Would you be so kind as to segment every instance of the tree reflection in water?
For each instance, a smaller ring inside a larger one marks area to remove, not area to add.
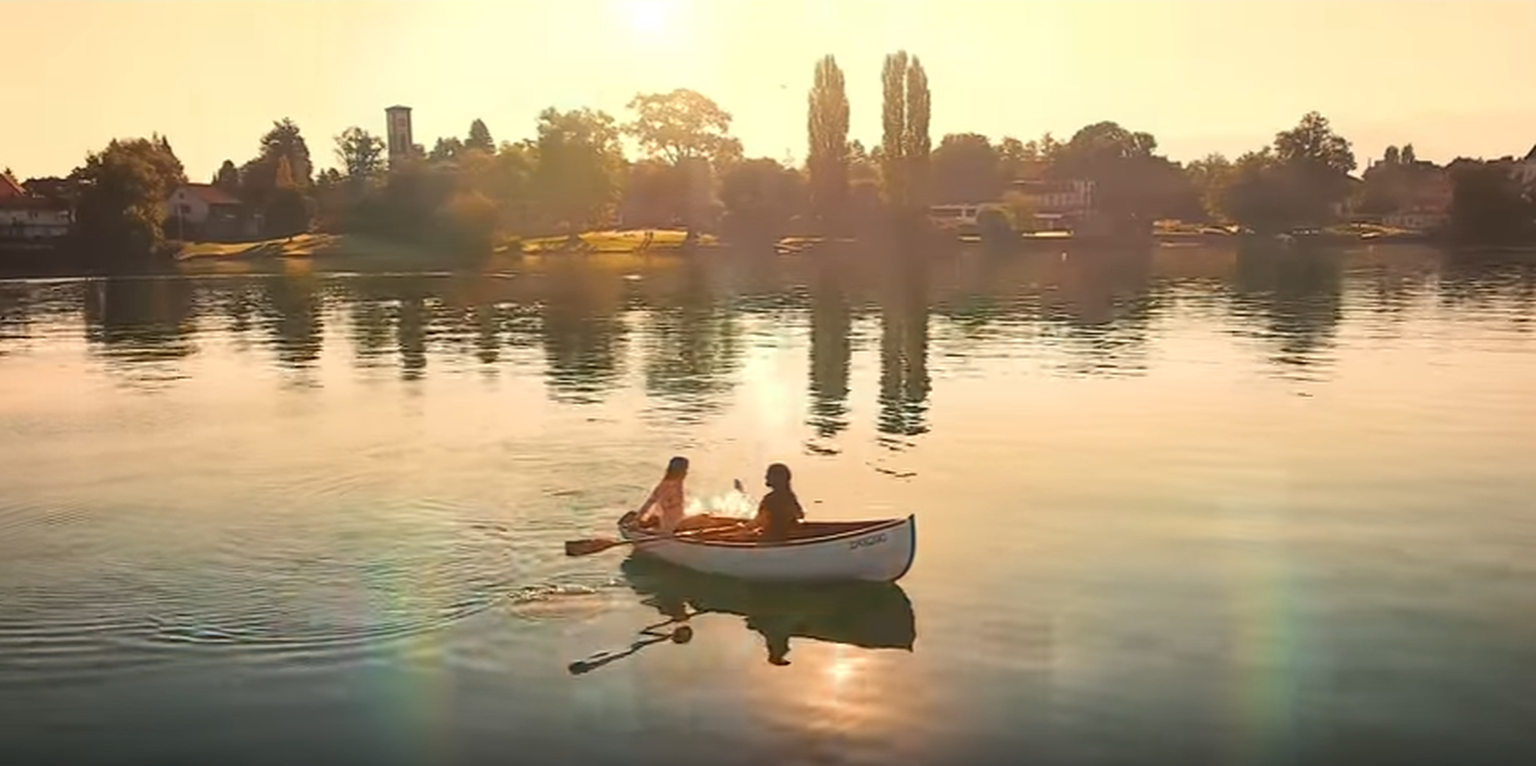
[[[175,278],[133,278],[115,277],[85,283],[81,295],[81,312],[84,318],[86,340],[93,353],[104,360],[107,371],[128,385],[154,390],[184,378],[183,362],[198,351],[195,339],[197,330],[193,281]]]
[[[541,366],[547,393],[558,403],[599,402],[624,383],[624,370],[635,368],[657,414],[695,422],[721,413],[730,404],[744,361],[747,322],[772,327],[763,342],[782,343],[786,323],[808,334],[806,437],[831,439],[848,431],[863,311],[878,311],[878,378],[874,426],[884,446],[899,450],[928,431],[934,343],[950,358],[997,351],[1005,344],[1023,358],[1044,359],[1047,370],[1074,376],[1143,374],[1157,322],[1170,318],[1216,323],[1222,330],[1259,339],[1269,371],[1286,378],[1324,374],[1332,363],[1331,347],[1349,302],[1360,304],[1368,331],[1380,331],[1426,300],[1471,311],[1528,332],[1536,296],[1536,267],[1389,247],[1361,253],[1166,248],[1148,252],[1093,252],[895,256],[858,250],[733,262],[727,251],[685,259],[637,259],[604,265],[578,259],[524,267],[514,274],[332,276],[311,272],[222,278],[114,278],[57,284],[7,283],[0,307],[0,351],[14,352],[57,325],[74,333],[72,315],[82,318],[88,348],[120,381],[157,384],[177,380],[204,336],[224,335],[234,353],[260,352],[282,371],[313,371],[326,352],[326,319],[341,321],[356,368],[389,367],[405,380],[422,379],[432,363],[461,368],[465,361],[489,374],[526,365]]]
[[[848,427],[852,338],[854,312],[844,282],[846,278],[836,263],[819,262],[810,277],[810,352],[809,389],[810,399],[808,423],[820,437],[831,438]]]
[[[1124,250],[1074,252],[1047,259],[1040,299],[1043,320],[1058,333],[1068,352],[1066,360],[1057,369],[1077,376],[1116,376],[1142,374],[1146,369],[1145,355],[1150,325],[1161,309],[1150,282],[1151,252],[1148,248]]]
[[[88,282],[83,293],[83,311],[86,328],[86,339],[106,357],[125,363],[178,360],[191,355],[197,350],[192,338],[196,330],[194,306],[194,283],[189,280],[174,278],[133,278],[119,277]]]
[[[919,255],[898,254],[884,272],[880,300],[881,344],[878,430],[882,435],[881,444],[892,449],[901,449],[906,443],[905,438],[927,433],[927,402],[932,383],[928,372],[929,321],[928,260]]]
[[[732,374],[741,367],[743,349],[738,311],[716,296],[706,264],[690,259],[675,272],[676,288],[661,297],[659,304],[648,307],[645,324],[643,355],[644,378],[648,393],[663,403],[663,411],[671,418],[692,422],[719,410],[733,387]]]
[[[554,269],[539,278],[541,288],[536,299],[541,307],[541,326],[549,392],[556,401],[571,403],[596,403],[617,384],[622,373],[628,328],[619,315],[622,304],[622,288],[609,274],[581,269],[579,262]]]
[[[1254,250],[1238,252],[1233,283],[1232,312],[1258,326],[1256,335],[1267,340],[1275,349],[1270,359],[1281,377],[1314,376],[1328,367],[1332,360],[1328,352],[1342,314],[1342,274],[1339,254],[1304,250],[1281,252]]]
[[[348,334],[357,365],[361,367],[374,367],[382,365],[384,359],[394,350],[392,341],[394,296],[390,286],[398,280],[387,277],[361,277],[347,281],[348,318],[350,327]]]
[[[323,339],[323,308],[318,277],[307,276],[287,276],[261,280],[260,307],[263,321],[270,335],[269,343],[276,353],[277,364],[281,367],[294,370],[307,370],[320,358]]]

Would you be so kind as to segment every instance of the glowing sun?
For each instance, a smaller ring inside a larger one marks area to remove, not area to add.
[[[673,27],[677,11],[676,3],[668,0],[626,0],[618,5],[620,12],[632,30],[642,34],[654,34],[669,30]]]

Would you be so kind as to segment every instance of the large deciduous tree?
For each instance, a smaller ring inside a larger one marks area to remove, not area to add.
[[[463,140],[457,137],[439,137],[427,155],[427,159],[433,162],[442,162],[455,160],[464,148]]]
[[[1152,157],[1157,147],[1156,139],[1150,133],[1129,131],[1113,121],[1103,121],[1085,126],[1077,131],[1067,143],[1058,150],[1052,164],[1054,170],[1059,176],[1079,178],[1092,178],[1121,166],[1125,161]]]
[[[476,180],[477,188],[487,196],[497,206],[500,225],[504,230],[520,232],[526,228],[531,211],[536,150],[531,141],[514,144],[505,144],[480,167]]]
[[[1277,134],[1273,143],[1275,156],[1288,173],[1295,175],[1301,197],[1293,205],[1301,223],[1318,225],[1332,219],[1334,207],[1348,197],[1351,187],[1349,175],[1357,166],[1350,142],[1333,131],[1327,118],[1314,111],[1304,115],[1295,127]]]
[[[114,255],[139,256],[146,255],[163,241],[163,204],[175,187],[187,181],[184,168],[162,136],[148,138],[114,139],[101,151],[89,154],[84,165],[74,171],[70,179],[80,189],[76,212],[76,235],[89,249]]]
[[[311,212],[307,196],[300,187],[287,156],[279,156],[274,177],[274,186],[269,195],[265,211],[265,224],[269,235],[290,237],[308,230],[311,219]]]
[[[287,160],[295,188],[304,191],[312,184],[313,170],[310,151],[299,127],[292,119],[285,118],[277,122],[260,138],[258,155],[243,166],[242,171],[241,186],[246,202],[260,206],[266,206],[272,193],[277,187],[276,180],[280,160]]]
[[[1221,210],[1229,219],[1261,233],[1282,233],[1301,226],[1320,226],[1336,218],[1337,206],[1351,196],[1353,183],[1349,174],[1356,168],[1356,161],[1349,142],[1333,131],[1327,119],[1316,111],[1303,116],[1294,128],[1277,133],[1272,144],[1257,152],[1250,152],[1237,160],[1222,196]]]
[[[1005,136],[996,145],[999,163],[999,171],[1003,185],[1025,176],[1031,160],[1025,143],[1012,136]]]
[[[346,129],[335,137],[335,153],[344,170],[346,177],[356,183],[360,183],[381,173],[384,169],[385,143],[383,139],[357,126],[353,126]]]
[[[1459,244],[1479,246],[1500,245],[1521,241],[1530,235],[1536,206],[1513,175],[1511,164],[1506,161],[1488,162],[1458,158],[1448,166],[1453,188],[1453,195],[1449,213],[1449,232]]]
[[[673,190],[674,196],[653,201],[652,206],[671,209],[691,232],[712,219],[716,205],[714,201],[715,173],[741,160],[741,143],[728,133],[733,116],[711,99],[693,90],[680,88],[667,93],[639,94],[627,105],[634,113],[634,119],[623,127],[623,131],[635,139],[649,158],[659,160],[670,166],[669,179],[656,188]]]
[[[603,218],[616,200],[619,191],[623,160],[619,129],[612,115],[586,108],[562,112],[552,107],[540,113],[535,144],[536,162],[533,185],[538,191],[537,205],[546,221],[573,233]]]
[[[1278,161],[1296,166],[1323,171],[1336,176],[1341,176],[1352,172],[1357,166],[1350,142],[1333,131],[1327,118],[1315,111],[1304,115],[1295,127],[1276,134],[1273,144]]]
[[[1213,153],[1188,163],[1185,167],[1185,174],[1194,190],[1198,194],[1204,216],[1209,219],[1222,217],[1221,201],[1223,192],[1230,180],[1233,170],[1233,163],[1225,156],[1219,153]]]
[[[946,134],[932,153],[931,168],[933,201],[940,203],[988,202],[1000,199],[1003,189],[1000,154],[987,137],[976,133]]]
[[[635,117],[623,127],[624,132],[634,138],[646,154],[677,165],[691,159],[705,159],[718,168],[741,157],[741,143],[729,134],[732,115],[707,96],[687,88],[679,88],[667,93],[638,94],[627,104]]]
[[[806,180],[796,171],[768,158],[758,158],[734,164],[722,174],[720,196],[725,212],[725,226],[731,233],[762,240],[776,240],[785,233],[792,219],[803,212],[807,205]]]
[[[1172,214],[1180,208],[1193,207],[1197,195],[1182,170],[1165,158],[1156,154],[1157,141],[1150,133],[1129,130],[1112,121],[1101,121],[1080,128],[1069,141],[1052,150],[1051,173],[1058,178],[1093,181],[1095,208],[1105,216],[1114,231],[1127,234],[1148,234],[1155,218]]]
[[[1245,153],[1234,162],[1221,195],[1221,210],[1226,218],[1261,234],[1282,233],[1294,227],[1304,216],[1304,188],[1295,172],[1280,159],[1271,145],[1258,150]]]

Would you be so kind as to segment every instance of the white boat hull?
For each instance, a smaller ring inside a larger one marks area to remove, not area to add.
[[[619,524],[620,534],[627,540],[634,540],[636,552],[696,571],[753,581],[782,582],[864,581],[873,582],[895,582],[908,572],[915,556],[915,515],[904,518],[865,522],[822,522],[806,524],[808,535],[781,542],[741,542],[682,537],[665,539],[653,532],[627,525],[628,517]]]

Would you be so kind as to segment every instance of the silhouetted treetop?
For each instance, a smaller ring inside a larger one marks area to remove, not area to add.
[[[634,113],[634,119],[623,127],[624,132],[634,138],[646,154],[676,164],[688,159],[703,158],[718,166],[741,158],[741,143],[729,134],[732,115],[707,96],[687,88],[679,88],[667,93],[638,94],[627,105]]]
[[[482,120],[477,118],[470,125],[468,136],[464,142],[464,147],[489,152],[494,152],[496,148],[495,143],[486,125]]]
[[[359,182],[364,179],[378,175],[384,170],[384,157],[386,145],[384,140],[357,126],[351,126],[335,137],[335,154],[347,177]]]
[[[812,202],[821,218],[837,220],[842,217],[848,194],[849,181],[850,149],[848,138],[850,111],[844,75],[833,56],[827,55],[817,62],[808,99],[808,148],[806,166],[809,177]]]

